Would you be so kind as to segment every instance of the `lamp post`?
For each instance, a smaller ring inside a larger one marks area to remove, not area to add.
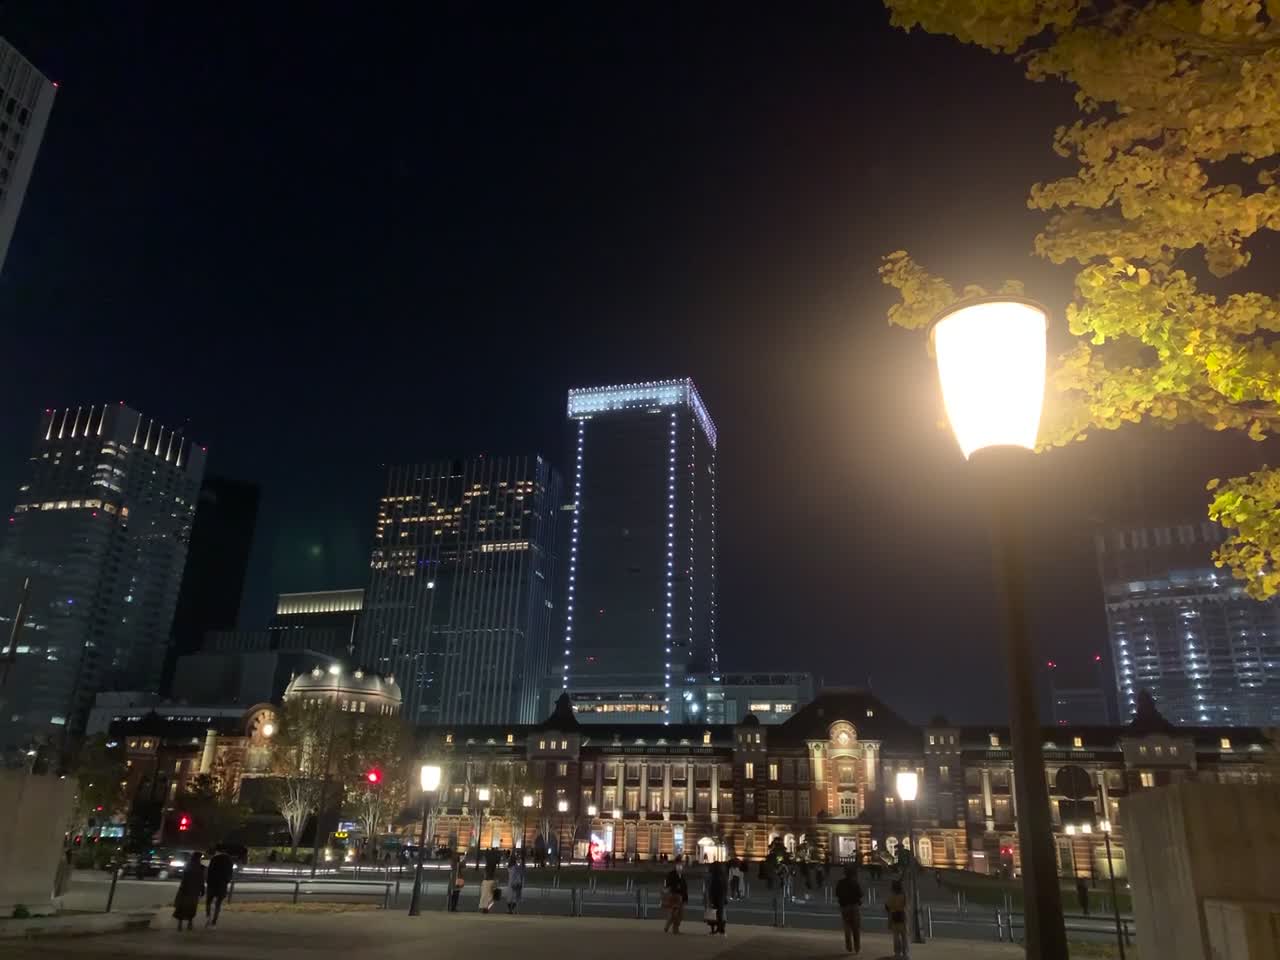
[[[491,795],[488,787],[481,787],[477,789],[477,799],[480,806],[478,829],[476,843],[477,850],[476,869],[480,869],[481,846],[483,839],[484,814],[485,810],[484,805],[488,803]]]
[[[522,829],[520,841],[521,859],[521,863],[525,860],[524,852],[527,833],[527,820],[528,812],[532,807],[534,803],[534,798],[531,794],[525,793],[522,798]]]
[[[589,804],[587,808],[588,823],[587,856],[587,866],[589,870],[593,866],[592,849],[591,851],[592,844],[591,839],[593,831],[594,820],[598,813],[598,807],[594,804]]]
[[[1010,722],[1018,804],[1027,957],[1037,960],[1066,960],[1068,955],[1053,844],[1048,795],[1035,693],[1037,687],[1028,629],[1021,505],[1026,484],[1019,481],[1037,441],[1045,383],[1047,311],[1036,303],[1014,297],[991,297],[961,301],[938,316],[931,331],[944,404],[952,430],[965,458],[971,459],[990,489],[997,584],[1003,598],[1010,704]]]
[[[908,832],[908,843],[910,850],[910,857],[908,862],[912,867],[910,882],[913,908],[913,943],[925,943],[922,932],[919,905],[917,848],[914,840],[913,823],[910,806],[915,800],[918,793],[919,779],[916,771],[900,771],[896,775],[895,786],[897,794],[903,804]]]
[[[1125,936],[1119,908],[1112,856],[1111,837],[1111,822],[1107,819],[1102,819],[1099,825],[1103,834],[1107,859],[1109,881],[1120,960],[1125,960]]]
[[[563,844],[564,822],[568,809],[568,801],[563,799],[558,801],[557,805],[557,809],[560,815],[559,824],[557,848],[557,861],[556,866],[558,872],[563,859]]]
[[[420,904],[429,810],[429,798],[439,787],[441,776],[441,768],[437,765],[422,765],[420,771],[420,781],[423,797],[423,816],[419,847],[409,912],[409,916],[418,916],[420,912]]]

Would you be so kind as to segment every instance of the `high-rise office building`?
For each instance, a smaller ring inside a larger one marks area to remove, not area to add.
[[[209,474],[205,477],[199,494],[184,573],[173,625],[173,638],[165,673],[166,689],[176,657],[199,650],[207,631],[233,631],[237,626],[255,529],[260,492],[256,485]]]
[[[0,37],[0,271],[3,266],[57,90],[57,85],[49,81],[8,42]]]
[[[1228,571],[1214,568],[1209,555],[1224,535],[1218,525],[1205,521],[1180,525],[1115,529],[1096,536],[1121,719],[1134,716],[1142,689],[1151,692],[1161,713],[1173,723],[1225,726],[1242,725],[1270,726],[1280,723],[1280,601],[1254,602]]]
[[[597,695],[606,703],[611,690],[625,693],[625,701],[674,723],[696,718],[683,705],[697,702],[691,686],[699,674],[715,676],[719,669],[716,645],[716,428],[692,380],[680,379],[571,390],[568,396],[573,471],[564,652],[558,663],[560,685],[576,695]]]
[[[556,528],[562,487],[558,475],[540,456],[483,457],[389,468],[386,489],[379,503],[369,585],[364,596],[356,658],[381,673],[394,675],[403,693],[405,713],[415,724],[532,722],[537,719],[539,687],[550,671],[551,628],[555,615]]]
[[[0,738],[9,745],[77,730],[95,694],[104,690],[158,690],[188,550],[188,543],[205,464],[205,451],[176,430],[121,404],[93,405],[46,411],[41,419],[27,478],[20,488],[0,555],[0,616],[4,631],[4,652],[14,663],[2,696]],[[30,583],[24,628],[12,652],[7,639],[26,580]]]

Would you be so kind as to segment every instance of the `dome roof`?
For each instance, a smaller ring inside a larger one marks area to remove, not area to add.
[[[399,704],[403,698],[393,676],[385,676],[360,669],[349,670],[336,663],[326,667],[318,665],[311,670],[294,676],[284,691],[284,700],[307,694],[314,696],[320,695],[336,697],[342,695],[383,699]]]
[[[748,713],[743,719],[740,724],[740,726],[749,727],[757,727],[761,725],[759,718],[753,713]]]

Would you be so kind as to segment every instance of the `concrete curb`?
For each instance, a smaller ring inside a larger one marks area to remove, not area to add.
[[[104,914],[93,914],[33,917],[28,920],[8,920],[0,923],[0,939],[7,940],[87,936],[145,929],[149,928],[157,913],[147,911]]]

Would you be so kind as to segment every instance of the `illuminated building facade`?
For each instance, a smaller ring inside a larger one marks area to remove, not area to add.
[[[549,673],[555,605],[556,529],[561,493],[559,475],[539,456],[472,458],[390,468],[379,505],[369,583],[363,599],[358,646],[360,659],[383,673],[395,676],[403,693],[406,715],[416,724],[447,722],[532,722],[538,715],[538,688]]]
[[[78,731],[95,694],[106,689],[158,691],[187,555],[188,542],[205,464],[205,451],[177,431],[120,403],[49,410],[42,415],[26,480],[20,487],[0,557],[0,609],[5,647],[25,578],[31,578],[26,623],[15,650],[15,671],[5,689],[3,736],[8,745]]]
[[[656,719],[675,723],[693,717],[685,708],[685,686],[697,673],[714,677],[719,669],[716,645],[716,429],[692,380],[682,379],[570,390],[567,411],[571,427],[572,484],[568,496],[572,506],[563,656],[558,659],[560,689],[607,698],[617,691],[620,705],[641,705]]]
[[[46,78],[9,43],[0,37],[0,270],[2,270],[58,87]]]
[[[565,694],[549,719],[538,725],[446,725],[421,732],[422,752],[443,760],[443,778],[436,810],[434,843],[463,851],[476,842],[493,847],[558,848],[579,858],[592,850],[645,860],[682,855],[696,862],[738,856],[760,861],[775,841],[818,860],[893,863],[913,830],[920,862],[927,867],[971,869],[985,873],[1019,873],[1018,802],[1008,728],[994,726],[954,727],[939,719],[924,728],[910,723],[866,691],[828,689],[779,725],[768,726],[749,715],[737,724],[581,723]],[[1110,826],[1115,873],[1126,876],[1124,806],[1137,791],[1179,782],[1255,784],[1274,780],[1276,749],[1260,729],[1173,727],[1145,700],[1134,721],[1124,726],[1044,727],[1045,775],[1050,785],[1051,820],[1060,876],[1107,877],[1103,828]],[[1066,767],[1079,768],[1092,784],[1092,798],[1073,805],[1057,786]],[[916,771],[920,790],[907,815],[894,792],[899,771]],[[480,788],[490,789],[488,802],[478,801]]]
[[[1248,597],[1239,581],[1213,565],[1209,555],[1222,538],[1222,528],[1208,521],[1182,525],[1117,529],[1095,537],[1109,630],[1121,718],[1133,715],[1141,690],[1150,691],[1163,715],[1177,724],[1280,725],[1280,601],[1258,602]]]

